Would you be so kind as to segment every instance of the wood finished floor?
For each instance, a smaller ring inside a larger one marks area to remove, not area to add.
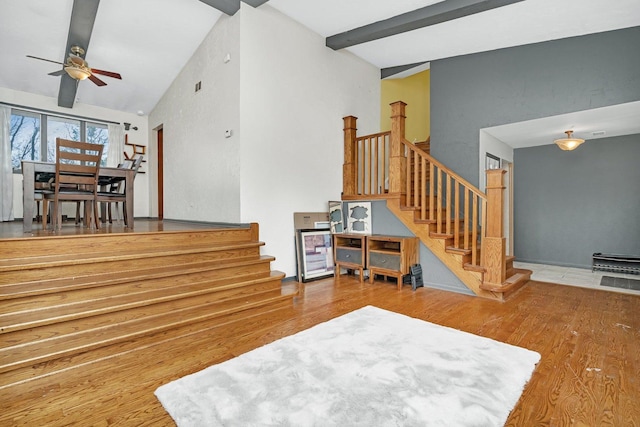
[[[300,294],[291,308],[270,313],[242,323],[207,329],[205,324],[200,332],[106,358],[96,363],[70,368],[75,363],[82,362],[82,356],[57,362],[59,373],[8,387],[0,382],[0,426],[116,425],[139,426],[172,426],[173,422],[152,393],[160,385],[366,305],[372,305],[540,352],[542,359],[508,421],[509,426],[640,426],[640,296],[537,282],[531,282],[505,303],[425,288],[413,292],[407,285],[400,291],[390,282],[361,283],[353,277],[344,277],[337,282],[331,279],[300,284]],[[284,287],[297,286],[292,282],[285,282]]]

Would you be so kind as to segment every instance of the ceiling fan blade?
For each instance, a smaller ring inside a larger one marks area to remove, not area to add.
[[[63,69],[61,70],[49,73],[48,74],[48,75],[53,76],[60,76],[65,74],[65,70]]]
[[[50,62],[57,64],[64,65],[64,63],[57,61],[55,61],[38,57],[37,57],[30,55],[25,55],[30,58],[31,58],[45,61]]]
[[[98,74],[114,78],[118,79],[122,79],[121,75],[118,73],[91,68],[92,73]]]
[[[106,83],[98,78],[92,74],[90,74],[88,78],[94,83],[98,86],[103,86],[107,85]]]

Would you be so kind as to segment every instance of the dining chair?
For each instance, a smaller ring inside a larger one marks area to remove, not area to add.
[[[90,226],[92,222],[99,228],[99,223],[97,215],[97,196],[99,172],[103,149],[103,145],[56,138],[56,163],[55,176],[50,190],[43,192],[43,218],[44,219],[49,211],[49,204],[53,200],[53,211],[50,216],[53,229],[61,229],[62,215],[61,202],[69,201],[76,202],[85,201],[85,226]],[[43,230],[46,228],[47,221],[43,220]]]
[[[126,184],[124,179],[119,179],[111,182],[105,191],[99,191],[97,194],[97,201],[100,203],[108,203],[107,212],[109,223],[112,223],[112,211],[111,207],[112,203],[115,204],[115,209],[119,214],[119,208],[118,204],[122,203],[123,218],[125,226],[129,225],[128,219],[126,213]],[[144,156],[139,156],[134,159],[127,159],[117,167],[121,168],[130,169],[134,171],[134,179],[143,160]]]

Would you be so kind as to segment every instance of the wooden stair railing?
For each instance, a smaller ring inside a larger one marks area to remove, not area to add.
[[[469,264],[473,266],[480,266],[480,249],[483,241],[487,208],[487,199],[485,194],[441,163],[408,141],[403,140],[408,158],[412,159],[406,173],[405,206],[416,210],[416,222],[432,224],[431,231],[437,235],[445,236],[452,241],[448,247],[470,256]]]
[[[388,208],[477,295],[502,300],[525,284],[529,279],[532,272],[513,268],[513,257],[507,257],[503,225],[504,187],[502,170],[487,171],[487,193],[485,194],[441,163],[424,150],[426,143],[413,144],[405,139],[405,102],[399,101],[392,104],[392,131],[357,137],[356,126],[357,117],[349,116],[344,118],[345,159],[343,169],[343,200],[386,199]]]

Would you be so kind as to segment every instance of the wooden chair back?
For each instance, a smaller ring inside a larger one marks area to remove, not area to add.
[[[100,163],[102,159],[103,145],[56,138],[56,173],[53,185],[55,193],[65,189],[84,191],[91,191],[96,193],[99,174]]]
[[[91,210],[85,203],[85,221],[89,226],[88,219],[89,210],[93,211],[93,218],[96,228],[100,228],[97,218],[97,197],[99,173],[103,150],[103,145],[56,138],[56,168],[54,180],[51,184],[51,193],[44,193],[44,216],[48,211],[48,204],[51,199],[54,203],[52,221],[53,229],[61,227],[61,214],[60,201],[80,201],[91,202]],[[43,221],[44,228],[47,222]]]

